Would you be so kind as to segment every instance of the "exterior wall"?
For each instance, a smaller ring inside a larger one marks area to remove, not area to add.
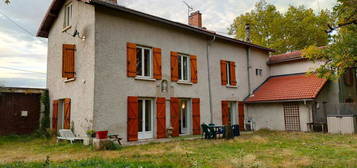
[[[58,18],[55,22],[49,34],[48,40],[47,81],[47,86],[49,90],[51,105],[51,118],[52,116],[52,101],[58,99],[71,98],[71,122],[75,124],[70,126],[74,128],[74,134],[84,136],[86,130],[91,128],[91,123],[93,111],[94,91],[94,37],[95,33],[94,26],[95,19],[94,14],[94,7],[78,1],[73,0],[73,20],[72,25],[77,27],[77,30],[86,36],[86,40],[84,41],[62,32],[64,20],[64,10],[61,11]],[[76,77],[75,81],[67,82],[62,77],[62,44],[75,44],[77,49],[75,53],[75,65]],[[66,32],[71,33],[75,30],[73,27]]]
[[[256,130],[267,128],[268,129],[285,131],[284,111],[283,107],[283,103],[263,103],[259,104],[247,104],[246,106],[249,111],[249,112],[246,117],[253,120],[254,128]],[[308,123],[312,121],[311,118],[311,104],[307,102],[306,106],[304,103],[299,103],[299,111],[300,121],[301,131],[308,131],[307,124]]]
[[[269,53],[259,50],[255,49],[251,49],[250,63],[251,67],[250,69],[251,77],[251,87],[252,91],[253,91],[257,88],[270,76],[271,76],[270,71],[271,68],[268,66],[266,62],[267,62]],[[257,76],[256,74],[256,70],[257,68],[260,69],[264,70],[263,71],[261,76]]]
[[[150,98],[161,97],[166,97],[167,101],[166,106],[166,126],[170,127],[170,106],[169,97],[190,98],[200,98],[201,123],[211,123],[211,113],[210,115],[207,57],[208,38],[169,26],[145,20],[123,13],[106,9],[100,7],[96,7],[96,41],[95,80],[94,121],[95,129],[109,130],[110,132],[118,134],[125,139],[127,134],[127,96],[150,97]],[[221,100],[242,101],[248,95],[247,82],[246,51],[244,47],[216,40],[209,48],[210,66],[212,91],[213,123],[218,124],[222,123],[221,104]],[[162,49],[162,67],[163,79],[168,81],[169,85],[169,89],[168,93],[161,93],[160,88],[161,80],[145,81],[127,77],[126,52],[126,43],[129,42]],[[170,51],[175,51],[189,54],[196,55],[198,60],[198,83],[191,85],[179,84],[171,81],[170,58]],[[220,67],[220,60],[236,61],[237,66],[236,70],[238,85],[236,88],[228,88],[225,86],[221,86]],[[262,62],[266,61],[261,52],[257,59],[263,59]]]
[[[314,63],[310,61],[296,61],[292,62],[284,63],[270,65],[270,75],[273,76],[288,74],[303,73],[307,72],[310,70],[312,70],[318,67],[318,64]]]

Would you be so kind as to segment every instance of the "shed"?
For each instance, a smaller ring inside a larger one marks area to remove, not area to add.
[[[33,133],[37,129],[38,129],[40,125],[41,111],[41,96],[45,91],[45,89],[23,88],[0,87],[0,136],[8,135],[12,135],[17,134],[15,135],[29,134]]]

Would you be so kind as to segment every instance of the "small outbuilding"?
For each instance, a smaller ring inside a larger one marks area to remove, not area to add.
[[[0,136],[17,134],[16,135],[26,134],[30,134],[40,127],[41,110],[43,112],[43,107],[41,104],[41,95],[45,93],[45,89],[21,88],[0,87]]]
[[[268,80],[255,90],[253,94],[245,100],[248,120],[252,123],[253,129],[257,130],[265,128],[275,130],[298,131],[308,131],[312,130],[314,126],[320,125],[321,131],[327,131],[326,115],[318,108],[317,103],[324,88],[328,81],[317,77],[313,75],[299,74],[291,74],[289,75],[272,76]]]

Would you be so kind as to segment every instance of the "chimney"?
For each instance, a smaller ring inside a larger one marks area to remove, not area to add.
[[[191,26],[193,26],[197,27],[202,28],[202,13],[201,15],[200,11],[196,11],[196,12],[191,13],[188,20],[189,20],[189,23],[187,23]]]
[[[245,30],[246,34],[245,33],[246,37],[245,41],[250,42],[251,42],[251,38],[250,40],[251,36],[250,25],[248,22],[245,26]]]
[[[117,4],[118,3],[117,0],[103,0],[101,1],[107,2],[113,4]]]

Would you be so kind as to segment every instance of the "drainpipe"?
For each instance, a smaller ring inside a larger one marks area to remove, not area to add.
[[[209,51],[210,47],[214,42],[216,40],[216,36],[214,34],[212,38],[212,39],[207,42],[207,46],[206,50],[207,48],[206,54],[207,52],[206,56],[207,62],[207,69],[208,79],[209,95],[209,100],[210,116],[210,123],[213,123],[213,112],[212,95],[211,78],[210,74],[211,74],[210,70]]]
[[[249,95],[248,95],[249,97],[252,93],[251,84],[251,79],[250,81],[251,76],[250,71],[251,68],[250,63],[251,48],[249,47],[247,47],[246,50],[247,64],[248,80],[248,89]],[[250,24],[246,24],[245,27],[246,35],[246,39],[244,39],[248,42],[251,42],[250,35]]]

